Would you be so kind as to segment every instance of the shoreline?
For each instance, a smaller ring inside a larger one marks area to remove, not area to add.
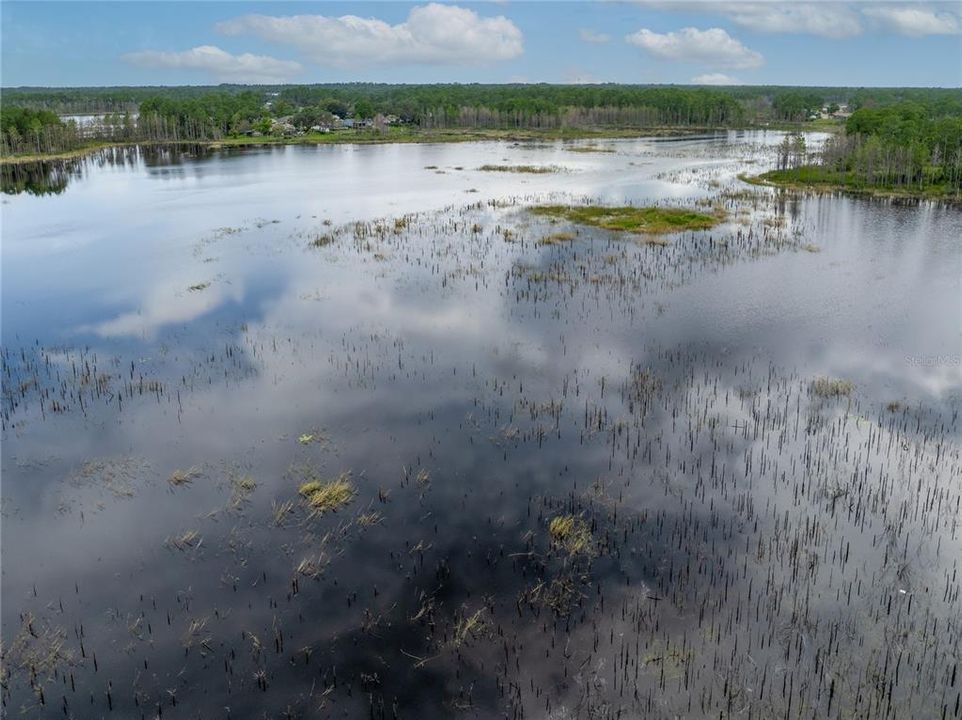
[[[764,177],[767,173],[752,175],[742,173],[737,175],[737,179],[747,184],[796,192],[809,192],[821,194],[833,194],[840,193],[858,197],[865,197],[909,200],[925,200],[957,206],[962,206],[962,194],[947,192],[934,192],[923,190],[913,190],[878,187],[856,187],[835,183],[809,183],[793,181],[777,181]]]
[[[652,126],[641,128],[569,128],[547,129],[465,129],[426,130],[406,128],[394,128],[381,133],[370,130],[342,130],[325,133],[312,133],[291,137],[231,137],[214,140],[167,140],[101,141],[67,151],[5,156],[0,157],[0,166],[20,165],[78,159],[102,150],[127,147],[176,146],[199,146],[214,149],[295,145],[335,145],[416,144],[513,141],[523,142],[552,141],[639,139],[653,137],[679,137],[732,130],[751,131],[768,130],[782,132],[786,128],[761,126],[732,127],[688,126]]]

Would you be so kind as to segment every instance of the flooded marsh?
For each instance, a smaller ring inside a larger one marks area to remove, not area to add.
[[[962,463],[959,412],[962,401],[962,213],[936,204],[788,193],[741,183],[738,174],[773,166],[780,133],[731,133],[682,139],[267,148],[238,151],[126,150],[3,179],[2,705],[9,717],[278,718],[962,718]],[[655,234],[633,231],[648,220],[668,223]],[[491,171],[484,167],[551,168],[551,172]]]

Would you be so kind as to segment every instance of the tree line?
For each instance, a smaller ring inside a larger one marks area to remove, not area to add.
[[[912,148],[910,154],[896,159],[912,161],[910,176],[916,181],[933,166],[932,151],[937,153],[935,166],[943,168],[953,143],[932,138],[940,132],[939,118],[962,118],[962,92],[956,90],[913,88],[866,89],[828,88],[647,86],[636,85],[460,84],[405,85],[355,83],[287,86],[255,86],[108,88],[18,88],[3,90],[2,153],[48,153],[76,148],[92,141],[206,141],[255,132],[267,133],[279,117],[301,129],[334,124],[337,118],[365,119],[393,115],[398,122],[425,129],[466,128],[536,129],[674,126],[729,127],[780,121],[801,122],[823,107],[844,102],[856,110],[845,137],[832,144],[831,157],[865,156],[858,166],[894,177],[895,146]],[[896,112],[891,108],[914,108],[911,122],[922,128],[911,137],[862,128],[880,113]],[[57,114],[82,111],[104,115],[97,124],[81,126]]]
[[[886,107],[857,109],[847,120],[844,134],[828,139],[820,154],[819,167],[836,175],[846,184],[880,187],[923,189],[940,187],[957,190],[962,182],[962,114],[935,116],[932,110],[911,102],[904,102]]]

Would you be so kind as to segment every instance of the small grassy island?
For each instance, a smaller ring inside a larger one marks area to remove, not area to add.
[[[641,207],[623,206],[617,207],[587,206],[543,205],[529,208],[533,214],[559,219],[563,219],[576,224],[593,226],[609,230],[646,234],[660,234],[690,230],[699,230],[713,227],[725,218],[722,214],[706,214],[683,208],[667,207]]]

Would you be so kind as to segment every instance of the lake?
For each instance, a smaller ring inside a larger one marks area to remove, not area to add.
[[[780,132],[574,142],[294,146],[223,150],[146,148],[109,151],[75,162],[5,170],[2,212],[2,551],[3,708],[12,717],[306,718],[310,717],[657,718],[961,717],[962,523],[962,212],[936,203],[784,193],[738,180],[774,166]],[[532,214],[532,205],[585,204],[681,206],[725,216],[714,228],[654,237],[620,233]],[[484,171],[484,165],[539,172]]]

